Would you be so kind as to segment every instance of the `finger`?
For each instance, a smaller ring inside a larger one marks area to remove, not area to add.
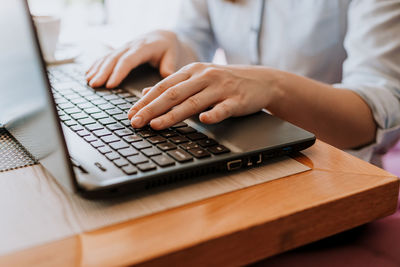
[[[171,126],[204,110],[214,104],[217,100],[213,91],[208,89],[208,91],[204,90],[197,94],[192,96],[187,99],[182,103],[175,107],[167,113],[150,121],[150,125],[153,129],[158,130],[164,129]]]
[[[197,98],[193,98],[191,97],[200,91],[205,88],[204,82],[198,79],[189,79],[171,87],[150,103],[137,112],[136,117],[141,117],[141,124],[132,123],[134,127],[141,127],[146,124],[151,120],[169,111],[173,107],[188,100],[191,105],[195,111],[200,104],[196,102]]]
[[[132,106],[128,113],[128,118],[131,119],[137,112],[148,104],[160,95],[166,90],[171,87],[177,84],[190,78],[190,74],[186,72],[178,72],[166,78],[158,83],[151,89],[150,89],[148,93]],[[175,96],[176,98],[179,96]]]
[[[147,87],[143,89],[142,92],[142,96],[144,96],[149,92],[152,87]]]
[[[211,110],[201,113],[199,116],[200,121],[204,123],[209,124],[217,123],[227,118],[231,117],[235,110],[237,105],[235,103],[232,99],[228,99],[214,106]]]
[[[90,86],[94,87],[98,87],[104,85],[104,84],[107,80],[111,74],[113,70],[118,59],[126,52],[128,48],[125,48],[120,50],[113,53],[105,59],[98,71],[97,73],[92,79],[89,84]]]
[[[168,49],[165,54],[162,58],[160,64],[160,73],[163,78],[167,77],[175,72],[176,68],[176,51],[173,49]]]
[[[109,76],[108,83],[107,81],[106,88],[112,88],[118,86],[122,81],[128,75],[132,69],[149,60],[151,55],[148,49],[140,49],[132,48],[119,58],[116,62],[115,66]]]
[[[101,58],[97,61],[96,62],[91,69],[91,70],[86,76],[87,83],[88,81],[89,83],[91,79],[96,75],[100,68],[107,56],[106,56],[102,58]]]

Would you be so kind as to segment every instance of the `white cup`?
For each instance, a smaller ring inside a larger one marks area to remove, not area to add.
[[[61,21],[59,17],[55,16],[33,16],[33,20],[35,24],[41,48],[44,58],[46,62],[52,62],[56,60],[54,56],[56,51],[60,30],[60,23]]]

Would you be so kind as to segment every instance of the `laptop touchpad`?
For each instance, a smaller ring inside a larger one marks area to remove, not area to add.
[[[197,115],[192,117],[188,121],[192,126],[205,133],[210,137],[229,148],[234,152],[247,152],[267,149],[296,142],[304,138],[309,138],[313,135],[287,122],[263,112],[259,112],[247,116],[232,118],[228,119],[216,124],[207,125],[200,122]]]

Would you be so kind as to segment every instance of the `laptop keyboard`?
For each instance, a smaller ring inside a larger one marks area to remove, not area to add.
[[[50,81],[61,122],[82,138],[129,176],[141,172],[146,172],[175,165],[177,163],[184,164],[195,160],[201,160],[230,152],[229,149],[183,122],[161,131],[156,131],[147,126],[138,130],[131,127],[127,114],[132,105],[138,101],[138,97],[122,89],[102,90],[94,90],[88,86],[84,77],[84,71],[77,65],[63,65],[65,66],[52,67],[48,69]]]

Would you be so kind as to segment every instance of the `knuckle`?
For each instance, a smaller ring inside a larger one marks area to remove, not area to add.
[[[192,111],[197,112],[200,107],[200,105],[199,100],[195,97],[191,97],[187,99],[189,107]]]
[[[168,87],[165,83],[161,83],[154,88],[154,89],[157,93],[161,94],[162,93],[168,89]]]
[[[205,64],[198,62],[194,62],[189,64],[185,67],[189,70],[192,71],[196,71],[204,67],[202,66]]]
[[[179,95],[176,89],[174,88],[172,88],[167,91],[166,92],[166,96],[168,100],[173,102],[177,100]]]
[[[142,113],[145,117],[152,118],[154,117],[154,110],[150,107],[146,107],[148,108],[144,108],[142,111]]]
[[[209,78],[216,78],[218,77],[220,73],[220,69],[216,67],[210,67],[206,68],[203,72],[203,76]]]

